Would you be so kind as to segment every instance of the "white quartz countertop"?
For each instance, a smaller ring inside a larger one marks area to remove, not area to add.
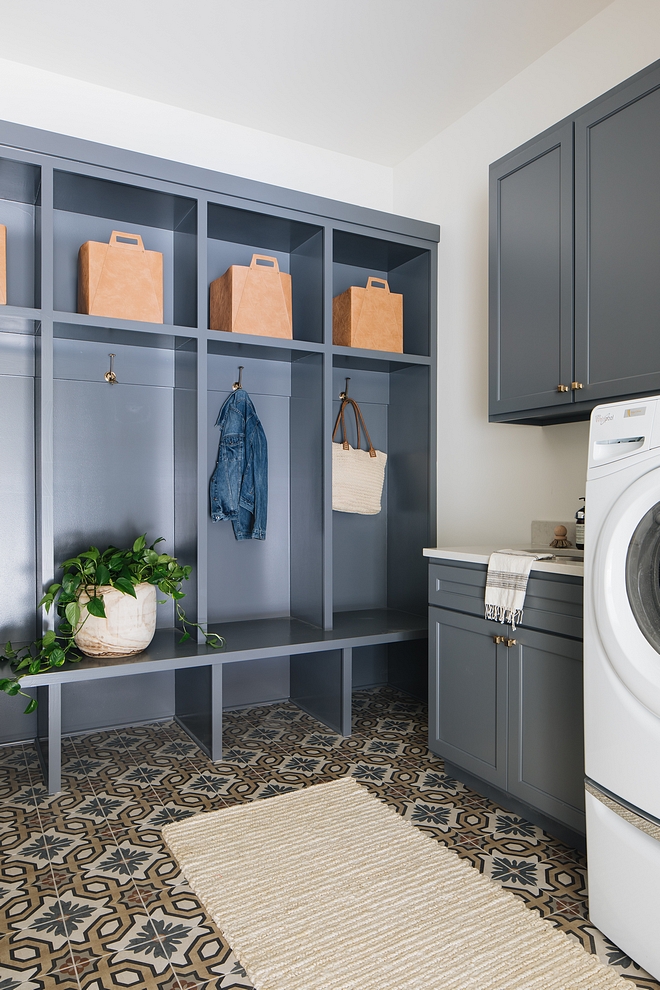
[[[476,546],[425,548],[422,553],[427,557],[438,559],[473,562],[487,564],[491,553],[507,548],[535,552],[553,552],[549,547],[546,551],[540,548],[533,550],[529,547],[524,547],[516,545],[506,547],[501,545],[482,545]],[[583,577],[584,567],[582,560],[573,560],[558,555],[554,559],[533,561],[532,570],[578,577]]]

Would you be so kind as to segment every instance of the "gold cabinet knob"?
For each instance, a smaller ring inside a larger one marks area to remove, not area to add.
[[[515,639],[507,639],[506,641],[506,645],[507,647],[511,647],[517,645],[517,640]]]
[[[501,644],[501,643],[505,642],[505,637],[501,635],[495,635],[497,636],[493,636],[493,642],[497,645]]]
[[[566,392],[570,391],[569,390],[568,386],[562,384],[558,384],[557,389],[557,391],[561,393]]]
[[[583,384],[579,382],[575,381],[574,380],[571,384],[571,389],[574,390],[578,390],[583,388]]]

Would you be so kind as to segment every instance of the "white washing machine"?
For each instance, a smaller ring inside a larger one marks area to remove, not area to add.
[[[595,407],[591,417],[586,498],[584,636],[585,710],[585,750],[589,907],[592,923],[656,978],[660,979],[660,395]]]

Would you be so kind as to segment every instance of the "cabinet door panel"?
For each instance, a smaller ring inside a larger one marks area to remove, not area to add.
[[[576,378],[585,384],[579,398],[608,398],[620,395],[658,391],[660,382],[660,214],[660,71],[655,69],[576,117],[576,162],[575,185],[576,209]]]
[[[509,649],[509,723],[508,790],[529,804],[580,831],[584,831],[584,769],[582,691],[582,642],[571,639],[517,628],[514,635],[517,644]]]
[[[493,635],[502,632],[501,625],[470,616],[430,607],[430,652],[429,730],[430,748],[468,771],[502,787],[506,786],[506,647],[494,643]]]
[[[570,388],[572,369],[572,243],[573,204],[572,180],[572,126],[571,122],[561,126],[522,151],[490,167],[490,396],[489,411],[491,415],[570,403],[572,399]],[[560,384],[567,385],[567,392],[557,391]]]

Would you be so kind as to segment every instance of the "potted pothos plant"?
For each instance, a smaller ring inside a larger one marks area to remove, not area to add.
[[[155,633],[157,590],[174,600],[176,615],[183,629],[180,643],[190,639],[190,627],[201,629],[200,624],[188,621],[179,600],[185,597],[181,584],[189,578],[192,569],[189,565],[181,566],[175,558],[156,549],[162,538],[147,546],[146,535],[140,535],[129,550],[110,546],[103,552],[94,547],[64,561],[61,583],[52,583],[39,604],[49,612],[54,605],[59,618],[57,631],[49,630],[38,640],[17,650],[8,641],[5,647],[4,659],[8,661],[14,676],[0,680],[0,689],[9,695],[22,695],[30,699],[24,713],[29,714],[37,708],[37,701],[20,689],[21,678],[27,674],[44,673],[67,662],[79,662],[83,655],[101,657],[128,656],[146,649]],[[202,630],[208,645],[219,649],[226,644],[222,636]]]

